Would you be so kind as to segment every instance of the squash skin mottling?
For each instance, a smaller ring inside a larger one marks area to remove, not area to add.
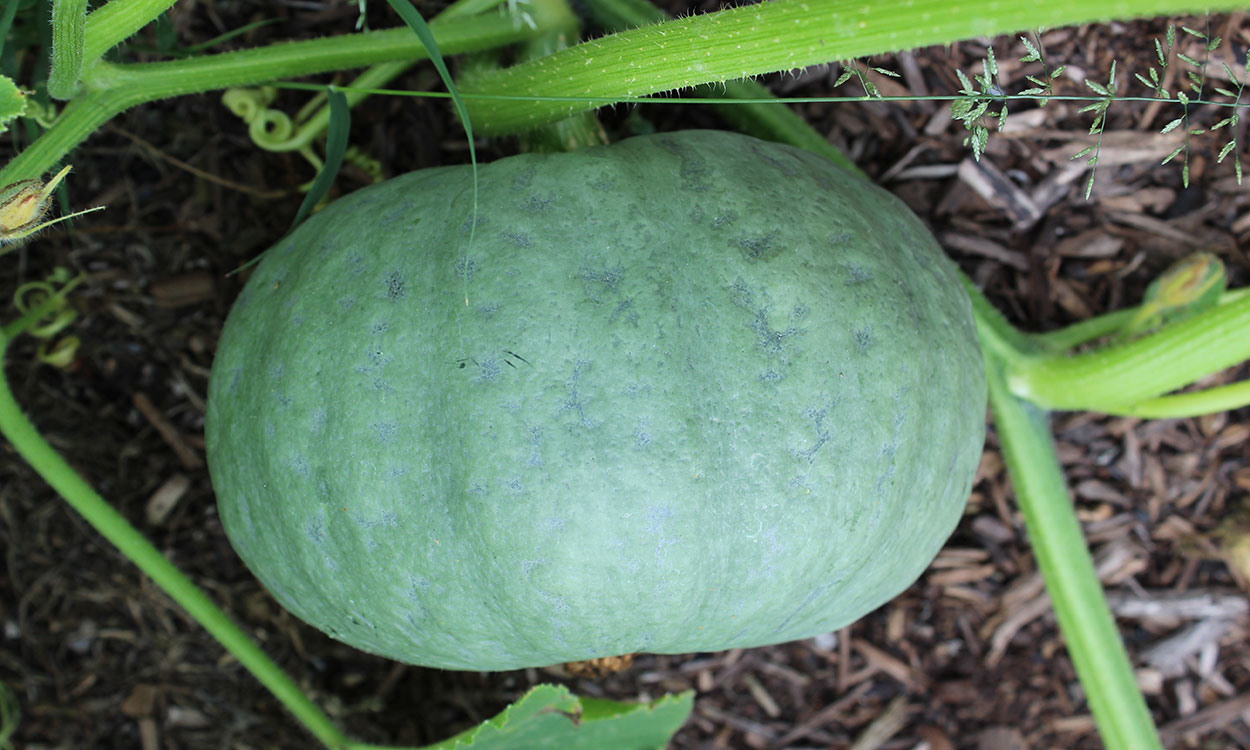
[[[336,639],[399,661],[451,669],[502,670],[638,652],[683,653],[762,645],[808,637],[847,625],[901,592],[923,572],[960,519],[983,443],[986,387],[969,304],[952,265],[920,221],[895,198],[813,154],[731,133],[685,130],[572,153],[519,155],[479,167],[479,215],[470,247],[471,170],[456,166],[419,171],[349,195],[316,214],[265,256],[229,316],[213,366],[206,429],[209,464],[225,530],[242,559],[283,606]]]

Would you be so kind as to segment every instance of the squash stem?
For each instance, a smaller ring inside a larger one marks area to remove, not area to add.
[[[565,97],[561,100],[508,99],[470,100],[470,114],[483,134],[513,133],[561,119],[573,112],[655,94],[829,62],[1039,27],[1051,28],[1114,18],[1166,16],[1195,10],[1192,0],[1137,0],[1128,4],[1115,0],[1055,0],[1040,4],[1033,0],[1002,0],[988,4],[952,4],[946,0],[911,0],[907,2],[849,3],[844,0],[772,0],[624,31],[508,68],[462,89],[463,94],[517,94]],[[1203,9],[1214,11],[1239,7],[1233,0],[1220,0]]]
[[[163,62],[118,64],[97,61],[82,69],[82,91],[69,102],[50,128],[0,169],[0,185],[41,175],[65,156],[70,150],[117,114],[142,103],[181,95],[265,83],[276,79],[378,64],[391,61],[428,59],[425,49],[408,27],[292,42]],[[440,49],[448,55],[498,47],[526,39],[538,32],[502,14],[461,17],[431,27]],[[88,47],[91,41],[93,15],[88,17]],[[539,29],[545,28],[546,17],[534,16]]]
[[[1006,383],[1013,394],[1048,409],[1081,410],[1120,413],[1142,401],[1150,400],[1250,358],[1250,293],[1235,293],[1224,296],[1221,304],[1188,318],[1171,323],[1142,338],[1073,355],[1060,353],[1012,363],[1005,372]]]
[[[775,100],[775,95],[763,85],[747,80],[737,80],[718,85],[701,85],[693,88],[693,96],[701,98],[728,98],[736,101],[711,105],[733,128],[758,137],[803,148],[823,156],[852,173],[867,179],[859,167],[786,104]],[[670,20],[666,13],[645,0],[590,0],[586,5],[595,22],[612,33]]]
[[[1113,407],[1108,410],[1110,414],[1154,419],[1165,418],[1186,418],[1227,411],[1250,405],[1250,379],[1234,383],[1193,392],[1183,393],[1145,400],[1123,408]]]
[[[1074,513],[1045,412],[1009,392],[1003,374],[1003,362],[991,351],[987,351],[987,374],[990,402],[1004,457],[1036,559],[1044,579],[1068,651],[1107,750],[1154,750],[1162,748],[1151,714],[1135,682],[1134,673],[1099,582],[1079,524]]]
[[[118,512],[90,487],[42,437],[20,409],[3,374],[2,364],[9,337],[8,332],[0,328],[0,431],[27,462],[90,524],[156,583],[212,635],[288,709],[326,748],[346,748],[348,739],[278,666],[193,583],[175,567]]]

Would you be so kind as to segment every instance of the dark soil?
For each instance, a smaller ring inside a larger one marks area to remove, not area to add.
[[[638,657],[630,669],[603,679],[571,678],[559,668],[482,675],[429,670],[383,661],[329,640],[278,608],[237,559],[222,532],[203,460],[202,429],[207,378],[218,331],[241,282],[229,273],[283,235],[314,172],[300,156],[260,151],[215,94],[145,106],[121,116],[75,151],[68,191],[75,207],[106,204],[109,209],[46,233],[0,260],[3,295],[59,266],[86,273],[89,281],[71,297],[80,314],[71,332],[82,340],[76,361],[64,370],[37,363],[34,340],[22,337],[7,352],[6,374],[29,416],[78,471],[235,619],[354,737],[382,744],[423,744],[443,739],[496,713],[538,681],[564,682],[579,694],[634,700],[697,689],[695,713],[673,741],[674,748],[844,748],[896,717],[896,730],[856,748],[1095,748],[1101,746],[1044,595],[992,431],[964,521],[930,571],[894,602],[830,637],[730,653]],[[953,257],[1017,325],[1043,331],[1138,301],[1147,283],[1176,258],[1199,249],[1219,254],[1235,287],[1250,282],[1250,189],[1235,184],[1231,159],[1250,165],[1246,124],[1189,140],[1190,187],[1181,185],[1181,159],[1159,166],[1172,146],[1154,134],[1178,113],[1143,101],[1112,106],[1092,198],[1067,157],[1084,147],[1091,117],[1073,104],[1013,105],[1012,132],[994,135],[978,169],[944,103],[877,104],[796,104],[799,112],[930,223]],[[0,679],[15,690],[22,706],[18,748],[309,748],[312,739],[242,667],[44,484],[5,443],[0,443]],[[1240,537],[1217,533],[1250,496],[1250,408],[1199,419],[1147,421],[1079,414],[1055,416],[1054,427],[1080,514],[1112,596],[1149,598],[1150,612],[1123,612],[1119,621],[1157,721],[1171,748],[1250,748],[1250,665],[1244,580],[1224,555]],[[445,101],[395,97],[369,99],[353,113],[352,143],[391,173],[468,161],[465,140]],[[180,41],[191,45],[260,18],[279,19],[226,46],[351,30],[356,5],[189,0],[172,11]],[[1130,76],[1151,64],[1165,21],[1058,30],[1042,36],[1049,65],[1066,64],[1057,93],[1085,94],[1082,75],[1103,82],[1114,58],[1122,91],[1148,95]],[[884,93],[953,93],[957,66],[971,75],[987,44],[971,43],[871,61],[906,75],[898,80],[874,76]],[[610,132],[718,124],[707,108],[641,106],[604,113]],[[856,95],[854,80],[835,92],[836,67],[768,78],[775,90],[794,96]],[[1240,69],[1250,37],[1244,15],[1208,19],[1225,43],[1213,53]],[[992,45],[1013,91],[1041,68],[1014,63],[1024,52],[1014,39],[996,39]],[[419,91],[442,88],[424,65],[393,84]],[[336,183],[342,193],[367,184],[364,173],[348,168]],[[481,142],[483,159],[510,152],[513,142]],[[1193,122],[1209,126],[1225,114],[1200,105]],[[278,102],[293,113],[308,95],[287,90]],[[392,26],[395,18],[380,5],[372,7],[373,26]],[[1219,147],[1236,136],[1238,151],[1217,165]],[[1207,610],[1182,609],[1185,598],[1207,597]],[[1211,382],[1228,382],[1249,375],[1246,365]],[[1187,51],[1202,58],[1197,44],[1181,35]]]

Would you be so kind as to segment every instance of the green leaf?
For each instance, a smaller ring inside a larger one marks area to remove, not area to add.
[[[961,84],[960,92],[963,93],[974,94],[976,91],[967,77],[962,70],[957,68],[955,72]]]
[[[834,88],[840,86],[850,79],[853,74],[848,70],[844,70],[834,83]]]
[[[1181,118],[1177,118],[1169,122],[1160,130],[1160,134],[1165,134],[1170,132],[1183,123],[1184,119],[1183,117]]]
[[[1214,89],[1219,94],[1232,98],[1236,98],[1235,94],[1229,90],[1222,87],[1215,86]]]
[[[1086,78],[1085,85],[1096,93],[1102,96],[1110,96],[1110,94],[1106,87],[1101,84]]]
[[[1057,67],[1054,71],[1052,71],[1049,77],[1053,80],[1060,76],[1066,69],[1067,65]]]
[[[1184,62],[1196,67],[1201,67],[1200,63],[1191,57],[1184,54],[1178,52],[1176,57]]]
[[[1154,41],[1157,56],[1158,64],[1164,67],[1166,67],[1167,60],[1161,44],[1157,38]]]
[[[1232,150],[1236,146],[1236,141],[1229,141],[1222,147],[1217,156],[1217,163],[1221,163],[1224,159]]]
[[[1184,144],[1180,145],[1168,155],[1161,163],[1161,165],[1167,164],[1169,162],[1178,155],[1184,150]]]
[[[1208,37],[1203,33],[1185,26],[1181,26],[1182,30],[1187,34],[1196,38],[1204,40]]]
[[[1087,155],[1094,151],[1095,146],[1091,145],[1079,151],[1071,156],[1070,160],[1078,159]]]
[[[26,113],[27,100],[25,95],[12,80],[5,76],[0,75],[0,134],[7,132],[8,126],[10,122]]]
[[[1167,45],[1170,48],[1174,46],[1175,42],[1175,26],[1169,25],[1168,29],[1166,33]]]
[[[1186,318],[1215,306],[1228,285],[1224,264],[1216,255],[1208,252],[1195,252],[1174,263],[1148,286],[1142,303],[1137,312],[1120,331],[1119,338],[1125,340],[1153,331],[1165,323]]]
[[[650,703],[632,704],[574,696],[565,686],[537,685],[497,716],[462,734],[430,747],[425,750],[598,750],[605,747],[614,750],[661,750],[687,719],[693,704],[693,692],[666,696]]]
[[[871,70],[887,76],[897,78],[901,78],[901,75],[893,71],[886,69],[878,67],[871,67]]]
[[[1026,50],[1027,55],[1018,59],[1021,62],[1032,62],[1039,61],[1041,56],[1040,53],[1036,47],[1027,37],[1021,36],[1019,38]]]
[[[1134,75],[1140,83],[1147,87],[1152,88],[1154,87],[1152,83],[1139,73],[1134,73]],[[1153,67],[1151,71],[1153,74]]]
[[[973,132],[971,144],[973,151],[975,160],[979,161],[981,156],[984,152],[988,142],[989,131],[982,126],[977,126]]]

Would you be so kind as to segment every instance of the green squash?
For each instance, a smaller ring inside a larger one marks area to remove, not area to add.
[[[693,131],[634,138],[609,147],[507,158],[481,167],[478,217],[471,244],[472,175],[469,166],[422,170],[351,194],[315,215],[265,256],[229,315],[213,367],[206,427],[207,452],[224,528],[242,559],[284,607],[330,635],[363,650],[410,663],[455,669],[501,670],[637,652],[682,653],[756,646],[808,637],[847,625],[901,592],[921,574],[960,519],[983,443],[986,388],[969,302],[953,267],[923,225],[894,197],[808,152],[731,133]]]

